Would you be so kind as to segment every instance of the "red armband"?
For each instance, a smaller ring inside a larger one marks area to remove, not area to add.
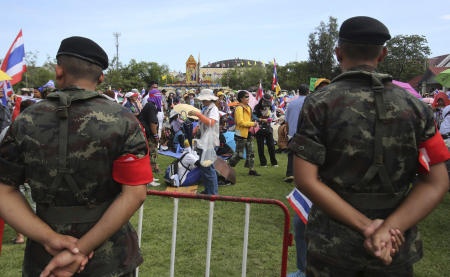
[[[132,186],[136,185],[140,185],[149,183],[153,181],[153,176],[150,163],[150,158],[148,154],[141,158],[137,158],[134,154],[127,154],[116,159],[113,163],[113,170],[112,175],[114,180],[119,183]]]
[[[430,171],[430,166],[441,162],[445,162],[446,160],[450,159],[450,153],[440,133],[437,131],[434,136],[427,140],[423,142],[419,145],[419,161],[420,165],[419,172],[421,173],[425,173]]]

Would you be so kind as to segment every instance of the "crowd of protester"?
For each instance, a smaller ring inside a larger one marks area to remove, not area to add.
[[[198,98],[201,88],[162,88],[160,91],[157,82],[151,82],[148,87],[140,90],[133,88],[127,90],[119,89],[115,90],[111,89],[100,91],[106,98],[123,106],[136,116],[143,124],[153,152],[152,164],[154,172],[159,173],[160,171],[156,158],[158,150],[179,153],[183,151],[185,138],[193,148],[192,140],[196,138],[195,128],[198,124],[198,120],[194,120],[185,113],[179,113],[173,108],[178,104],[187,104],[202,111],[203,104]],[[265,153],[265,145],[269,156],[270,166],[278,167],[276,153],[288,153],[287,144],[291,133],[295,130],[296,126],[289,126],[289,121],[285,116],[289,103],[295,101],[299,96],[299,90],[283,91],[277,94],[270,90],[259,96],[257,91],[222,89],[213,89],[212,91],[217,100],[213,101],[217,107],[220,115],[219,125],[220,135],[220,145],[215,149],[218,155],[227,158],[240,155],[234,153],[236,148],[229,145],[226,134],[234,134],[236,128],[235,109],[240,105],[238,93],[249,96],[250,122],[256,125],[247,131],[248,137],[247,142],[255,139],[259,162],[259,166],[267,167],[268,163]],[[39,101],[56,88],[51,80],[41,87],[21,89],[18,93],[9,93],[6,97],[7,101],[0,108],[0,140],[2,139],[11,123],[18,114],[23,101],[25,106]],[[434,98],[428,105],[433,109],[437,126],[441,129],[441,133],[446,140],[450,135],[450,98],[446,92],[436,90],[429,93],[424,99]],[[143,107],[150,101],[157,108],[153,126],[148,122],[151,118],[153,111]],[[319,78],[312,89],[316,90],[330,83],[329,79]],[[259,176],[251,162],[249,174]],[[294,179],[289,172],[284,181],[289,182]],[[305,90],[305,85],[300,85],[300,91]],[[248,167],[249,159],[247,158],[244,166]],[[251,159],[254,159],[253,151],[250,151]],[[4,91],[0,91],[1,99]],[[153,133],[152,128],[156,128]]]

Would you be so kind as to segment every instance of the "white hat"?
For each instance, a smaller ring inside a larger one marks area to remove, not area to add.
[[[140,93],[136,93],[131,91],[129,93],[128,91],[125,95],[126,98],[129,98],[133,96],[138,96],[139,94]]]
[[[198,93],[197,99],[202,101],[205,100],[214,101],[218,99],[218,97],[213,94],[213,90],[209,89],[202,89],[199,94]]]
[[[175,117],[173,116],[180,114],[178,112],[172,109],[170,112],[169,117],[170,118]]]

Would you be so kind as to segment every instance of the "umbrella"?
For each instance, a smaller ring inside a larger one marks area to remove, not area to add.
[[[228,164],[226,161],[219,157],[215,160],[214,165],[214,166],[217,172],[228,180],[233,184],[237,183],[236,182],[236,173],[234,168],[229,165]]]
[[[447,69],[438,74],[435,78],[440,84],[447,88],[450,88],[450,69]]]
[[[188,104],[181,103],[174,106],[173,109],[174,110],[179,113],[182,117],[188,117],[194,119],[198,119],[198,117],[194,116],[188,116],[189,111],[195,111],[200,112],[200,110],[195,107]]]
[[[399,81],[393,80],[392,83],[406,90],[411,93],[411,94],[417,98],[422,98],[422,96],[408,83],[401,82]]]
[[[0,81],[6,81],[4,80],[9,81],[12,79],[8,74],[1,70],[0,71]]]

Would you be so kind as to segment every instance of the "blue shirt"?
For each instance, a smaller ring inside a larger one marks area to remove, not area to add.
[[[300,115],[300,112],[302,108],[306,95],[299,95],[299,97],[288,104],[287,107],[285,115],[285,119],[288,125],[288,137],[289,139],[293,137],[297,131],[298,120]]]

